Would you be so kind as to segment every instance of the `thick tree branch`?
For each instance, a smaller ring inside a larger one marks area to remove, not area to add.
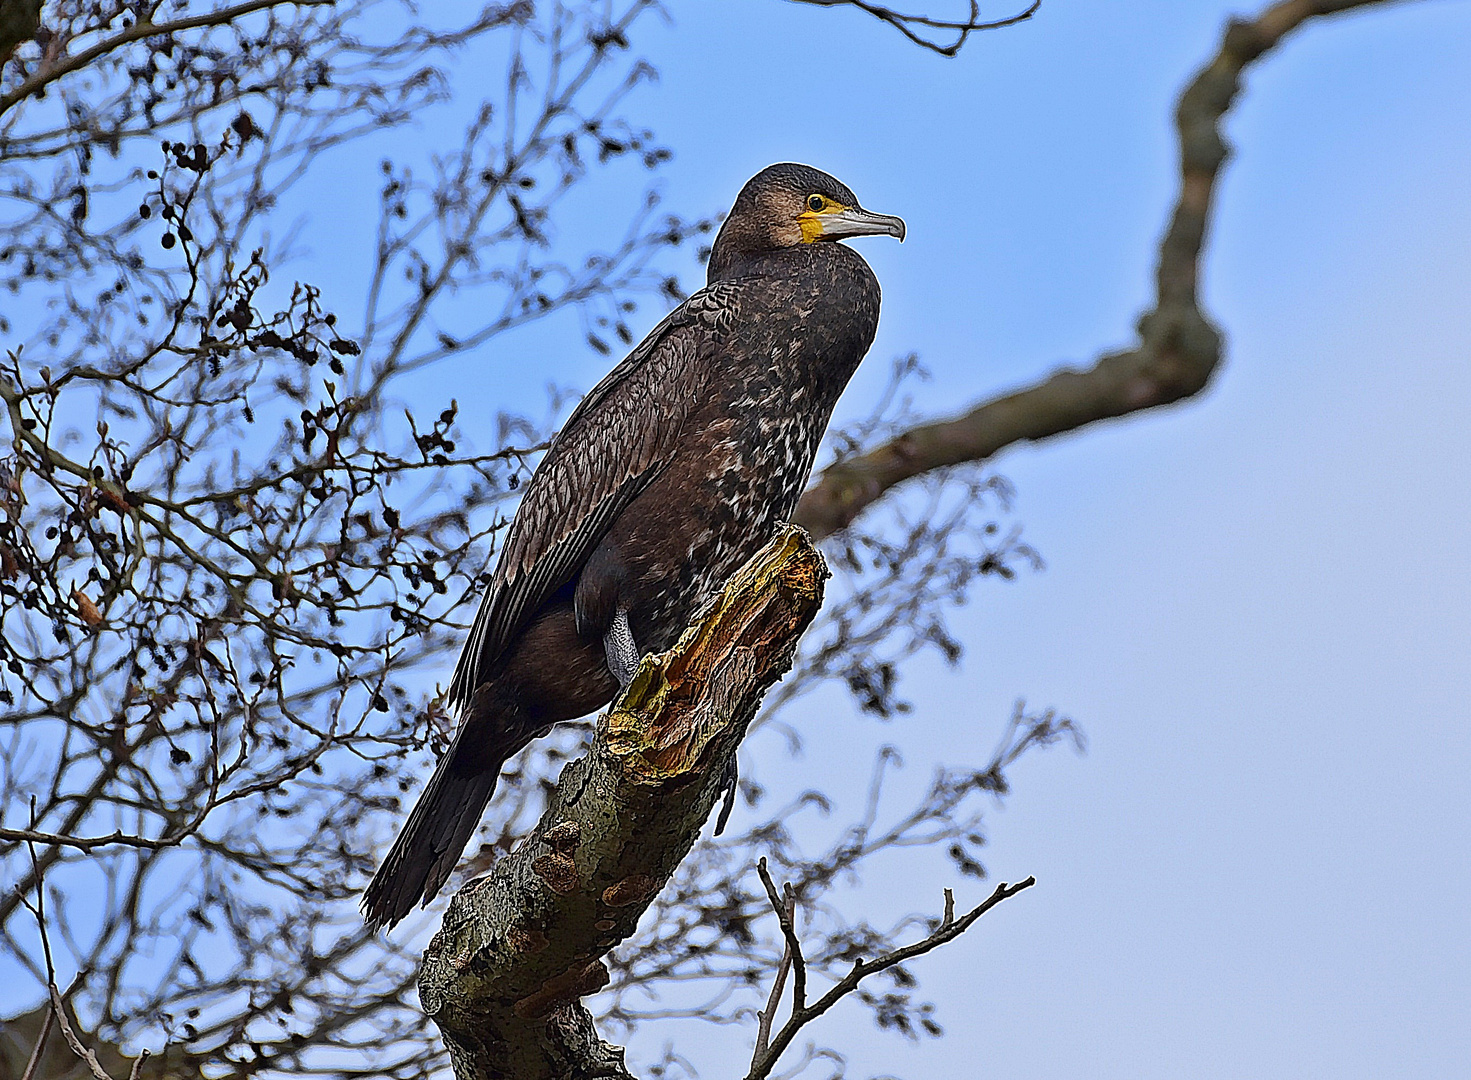
[[[827,572],[823,559],[801,530],[788,527],[736,575],[669,653],[644,659],[630,687],[598,725],[591,751],[565,768],[548,808],[534,832],[487,877],[470,883],[457,894],[426,954],[420,981],[421,1000],[449,1043],[456,1077],[625,1076],[621,1050],[601,1042],[579,1000],[608,982],[600,957],[635,931],[639,918],[691,848],[726,782],[727,768],[765,691],[789,668],[797,640],[817,613]]]
[[[1242,71],[1308,20],[1369,6],[1383,6],[1401,0],[1285,0],[1267,8],[1254,19],[1229,21],[1217,54],[1192,79],[1180,97],[1174,118],[1179,136],[1181,180],[1179,194],[1158,255],[1156,305],[1138,320],[1139,342],[1131,349],[1103,354],[1088,371],[1061,369],[1038,384],[984,403],[957,417],[916,426],[871,451],[830,466],[804,495],[793,519],[819,540],[842,529],[891,488],[922,473],[952,465],[985,460],[1014,443],[1040,440],[1097,422],[1181,401],[1202,391],[1221,364],[1222,335],[1201,310],[1198,291],[1200,267],[1220,172],[1230,153],[1219,126],[1240,91]]]

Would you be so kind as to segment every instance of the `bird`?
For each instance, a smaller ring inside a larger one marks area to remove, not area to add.
[[[709,251],[706,284],[666,316],[572,411],[527,483],[445,696],[458,724],[456,734],[362,898],[362,909],[370,927],[390,927],[439,893],[477,827],[505,762],[554,724],[585,716],[609,703],[632,680],[641,655],[668,650],[706,600],[788,520],[806,484],[837,400],[876,337],[881,287],[866,260],[840,240],[871,234],[905,238],[903,219],[867,211],[847,185],[811,166],[783,162],[763,169],[742,186]]]

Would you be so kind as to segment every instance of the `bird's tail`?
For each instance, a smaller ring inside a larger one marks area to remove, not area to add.
[[[428,904],[447,880],[476,828],[496,786],[503,763],[523,747],[527,740],[498,738],[473,716],[461,725],[447,753],[443,757],[401,831],[364,894],[361,906],[368,926],[390,928],[410,913],[417,903]]]

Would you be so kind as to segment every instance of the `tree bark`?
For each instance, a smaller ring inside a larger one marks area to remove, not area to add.
[[[484,878],[471,882],[456,895],[426,953],[420,983],[422,1005],[444,1034],[458,1080],[504,1077],[527,1080],[575,1077],[626,1077],[622,1050],[601,1041],[579,999],[603,987],[609,978],[600,958],[635,931],[639,918],[690,849],[725,787],[728,768],[764,693],[789,667],[799,638],[820,606],[827,569],[803,530],[789,526],[735,575],[669,653],[644,658],[631,685],[599,722],[589,754],[565,767],[548,808],[533,833]]]

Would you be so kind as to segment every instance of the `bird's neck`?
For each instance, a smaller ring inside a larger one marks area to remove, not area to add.
[[[743,276],[752,272],[749,267],[753,259],[770,252],[770,239],[752,226],[748,215],[733,211],[721,226],[712,245],[707,266],[707,284]]]
[[[769,251],[748,251],[735,244],[720,244],[721,236],[712,248],[707,265],[707,285],[759,273],[763,263],[763,257],[770,255]]]
[[[805,244],[793,247],[748,249],[735,242],[722,244],[723,234],[712,249],[707,266],[707,285],[748,276],[770,276],[806,268],[825,257],[833,257],[840,245],[832,244]]]

